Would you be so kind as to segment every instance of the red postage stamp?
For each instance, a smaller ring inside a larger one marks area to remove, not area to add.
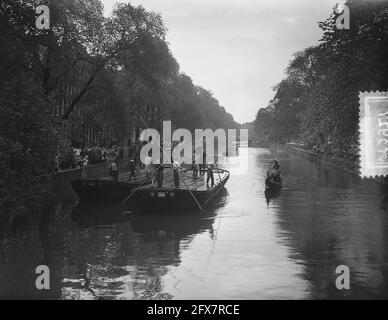
[[[363,177],[388,176],[388,92],[361,92],[359,98],[360,96],[360,147],[361,175]]]

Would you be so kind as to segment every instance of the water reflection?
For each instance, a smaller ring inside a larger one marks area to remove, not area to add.
[[[279,198],[281,193],[281,190],[272,190],[266,189],[265,192],[264,192],[267,204],[268,207],[271,201],[271,200]]]
[[[182,212],[178,214],[135,213],[118,205],[76,205],[72,203],[62,203],[52,208],[45,208],[38,214],[17,218],[9,224],[0,224],[0,298],[71,299],[209,299],[358,298],[388,298],[388,284],[387,187],[371,184],[337,170],[327,169],[289,154],[267,149],[250,149],[248,172],[243,175],[232,175],[226,189],[204,214],[200,212]],[[264,182],[268,166],[275,156],[280,161],[284,187],[279,194],[264,192]],[[35,267],[41,264],[49,265],[51,272],[51,290],[39,291],[35,289]],[[351,271],[351,291],[338,291],[335,287],[335,268],[339,265],[348,265]]]
[[[303,267],[303,278],[310,283],[309,294],[310,298],[384,298],[388,297],[387,260],[387,212],[382,211],[383,195],[381,191],[382,187],[372,183],[363,182],[358,178],[337,170],[322,168],[310,162],[286,156],[282,159],[283,169],[287,178],[287,188],[279,199],[277,210],[279,228],[283,237],[291,248],[291,257],[298,260]],[[351,291],[338,291],[335,286],[335,268],[340,265],[347,265],[351,271]]]
[[[201,215],[200,212],[157,215],[152,213],[140,214],[125,212],[119,207],[108,207],[78,206],[73,213],[73,219],[79,224],[82,242],[74,241],[74,247],[70,245],[70,250],[80,251],[85,254],[73,261],[73,267],[83,272],[63,274],[66,279],[64,288],[62,290],[62,298],[78,298],[85,295],[89,298],[150,299],[171,299],[171,295],[163,291],[162,278],[167,272],[167,267],[179,265],[181,252],[186,248],[194,236],[206,232],[212,233],[214,217]],[[80,286],[74,286],[77,282]]]

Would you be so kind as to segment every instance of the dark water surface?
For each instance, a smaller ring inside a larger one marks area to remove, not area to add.
[[[232,175],[223,193],[207,214],[197,213],[166,214],[162,215],[130,213],[119,206],[97,205],[93,206],[62,204],[44,214],[41,219],[0,226],[0,298],[109,299],[269,299],[388,298],[388,256],[387,191],[375,184],[361,182],[357,178],[337,170],[320,168],[315,164],[286,153],[275,154],[267,149],[249,149],[247,174]],[[270,159],[279,157],[284,180],[284,189],[270,200],[264,193],[265,174]],[[51,272],[51,289],[47,291],[35,290],[35,267],[41,264],[49,265]],[[336,268],[339,264],[350,267],[350,291],[340,291],[335,288]]]

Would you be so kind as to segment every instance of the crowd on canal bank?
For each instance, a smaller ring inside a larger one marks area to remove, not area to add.
[[[81,168],[84,166],[95,165],[108,162],[117,161],[128,158],[132,158],[137,160],[142,144],[136,142],[135,144],[121,145],[112,144],[107,146],[88,146],[80,148],[70,148],[62,154],[58,153],[55,158],[55,171],[57,172]]]

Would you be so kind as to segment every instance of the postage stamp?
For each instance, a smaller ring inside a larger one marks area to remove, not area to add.
[[[361,92],[359,96],[360,100],[360,149],[361,171],[361,176],[363,177],[388,176],[388,92]]]

